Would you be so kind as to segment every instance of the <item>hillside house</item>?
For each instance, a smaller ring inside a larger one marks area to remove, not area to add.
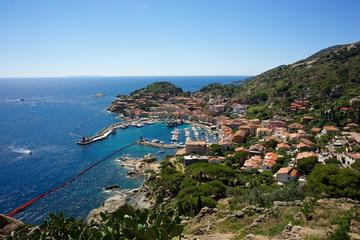
[[[282,167],[284,168],[280,168],[274,175],[275,178],[277,183],[279,184],[283,184],[287,183],[296,179],[300,176],[299,171],[294,168],[286,167]]]

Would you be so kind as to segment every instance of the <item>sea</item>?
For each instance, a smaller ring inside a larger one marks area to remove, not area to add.
[[[92,164],[115,150],[134,142],[142,136],[149,139],[156,139],[169,142],[172,129],[167,127],[162,123],[147,125],[141,128],[130,127],[111,135],[107,139],[85,146],[75,144],[83,136],[91,136],[108,125],[119,121],[115,115],[105,111],[118,94],[128,94],[133,91],[156,81],[168,81],[172,82],[186,91],[195,91],[211,83],[232,83],[244,80],[248,76],[167,76],[155,77],[75,77],[53,78],[0,78],[0,213],[4,214],[9,212],[35,197],[65,182]],[[149,153],[156,155],[158,159],[162,159],[167,155],[174,154],[174,150],[166,150],[162,152],[155,148],[145,146],[135,145],[121,151],[89,171],[64,188],[50,194],[38,201],[14,217],[31,224],[39,224],[53,212],[64,212],[66,216],[78,218],[85,218],[91,210],[100,206],[106,198],[110,197],[114,192],[105,192],[104,187],[111,185],[118,185],[122,189],[131,189],[140,187],[144,179],[140,177],[128,177],[126,169],[122,168],[115,160],[118,156],[129,155],[135,157],[141,157]],[[95,93],[105,93],[104,97],[96,97]]]

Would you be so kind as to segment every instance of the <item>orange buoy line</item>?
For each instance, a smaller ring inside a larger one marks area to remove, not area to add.
[[[41,194],[33,198],[17,208],[6,214],[6,216],[12,217],[17,214],[21,212],[39,200],[45,197],[51,193],[61,189],[65,187],[76,180],[78,178],[98,165],[107,159],[121,151],[127,148],[136,144],[137,143],[133,143],[118,149],[112,152],[103,158],[84,169],[75,176],[69,179],[65,182]]]

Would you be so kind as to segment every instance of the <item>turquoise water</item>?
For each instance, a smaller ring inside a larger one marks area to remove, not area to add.
[[[0,79],[0,183],[0,213],[6,213],[10,211],[34,197],[62,183],[93,163],[111,152],[136,140],[141,136],[151,139],[155,138],[169,142],[171,129],[160,123],[139,128],[130,128],[123,130],[118,130],[117,134],[109,136],[106,140],[97,142],[87,146],[80,146],[74,143],[83,135],[92,135],[108,125],[117,121],[114,115],[104,111],[117,94],[126,94],[155,81],[171,81],[188,91],[194,91],[212,82],[228,83],[245,79],[241,76],[217,77],[206,77],[105,77],[79,78]],[[90,171],[65,188],[51,194],[31,206],[16,217],[30,223],[38,223],[48,216],[48,212],[63,211],[69,216],[86,217],[90,210],[100,205],[111,193],[104,192],[103,188],[109,185],[116,184],[125,189],[138,187],[142,182],[143,178],[127,178],[125,169],[121,168],[114,160],[115,156]],[[136,145],[122,151],[117,155],[129,154],[133,156],[142,156],[148,153],[157,153],[159,149]],[[98,98],[93,96],[99,92],[106,93],[105,97]],[[173,154],[173,150],[166,150],[164,154],[157,155],[162,158],[167,154]],[[33,154],[26,154],[26,150],[31,150]],[[19,101],[22,97],[26,101]]]

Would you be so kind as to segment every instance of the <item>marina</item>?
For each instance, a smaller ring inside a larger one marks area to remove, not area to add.
[[[143,142],[142,145],[152,145],[156,147],[167,146],[164,148],[177,148],[177,146],[181,146],[184,144],[181,141],[204,140],[211,142],[216,141],[215,132],[206,127],[208,126],[202,124],[189,122],[189,127],[181,128],[174,128],[171,132],[170,140],[170,144],[167,144],[162,141],[155,139]],[[155,123],[164,122],[169,128],[168,121],[162,121],[157,119],[145,118],[133,120],[126,120],[111,125],[102,130],[95,135],[91,137],[84,137],[76,144],[83,145],[87,145],[97,141],[105,140],[110,134],[116,134],[117,129],[126,129],[129,127],[141,128]],[[181,138],[181,135],[185,137]],[[183,122],[180,124],[184,124]],[[184,139],[180,141],[180,139]]]
[[[102,130],[95,135],[91,137],[87,137],[83,136],[81,140],[77,142],[77,144],[82,145],[87,145],[97,141],[103,140],[107,138],[110,134],[116,134],[116,130],[119,128],[120,129],[125,129],[129,127],[135,127],[140,128],[144,126],[145,125],[150,125],[155,123],[158,122],[157,120],[145,118],[143,118],[139,120],[130,120],[117,123],[111,125]]]

